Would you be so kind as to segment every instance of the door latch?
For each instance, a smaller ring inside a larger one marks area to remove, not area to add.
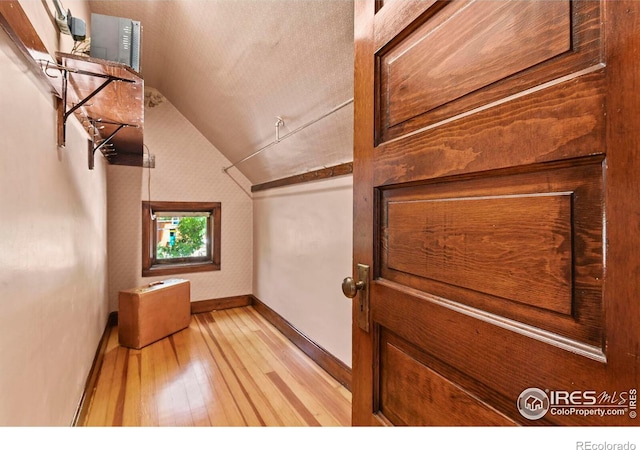
[[[342,289],[345,296],[349,298],[355,298],[357,295],[357,324],[364,331],[369,332],[369,265],[358,264],[357,267],[358,274],[357,281],[350,277],[345,278],[342,283]]]

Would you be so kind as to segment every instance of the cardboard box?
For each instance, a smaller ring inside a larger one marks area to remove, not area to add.
[[[122,346],[139,349],[189,326],[191,316],[190,311],[190,281],[181,279],[170,279],[153,283],[147,286],[119,292],[118,330],[119,342]]]

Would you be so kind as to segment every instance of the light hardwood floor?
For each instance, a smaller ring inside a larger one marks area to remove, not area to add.
[[[110,330],[107,350],[83,425],[92,426],[350,426],[351,417],[351,394],[282,335],[250,306],[193,315],[188,328],[139,350],[119,346],[116,326]]]

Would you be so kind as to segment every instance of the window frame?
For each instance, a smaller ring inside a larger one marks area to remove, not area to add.
[[[142,276],[147,277],[221,270],[221,202],[182,202],[142,201]],[[157,219],[151,216],[159,217],[165,212],[190,213],[206,213],[210,215],[207,221],[207,241],[208,245],[206,257],[182,258],[158,262],[156,257],[157,239]]]

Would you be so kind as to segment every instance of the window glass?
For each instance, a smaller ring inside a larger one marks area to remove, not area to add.
[[[168,260],[178,258],[189,258],[206,257],[208,254],[207,237],[207,223],[209,215],[198,215],[192,216],[178,215],[176,216],[160,216],[156,218],[156,258],[159,260]]]
[[[214,270],[220,270],[221,208],[220,203],[210,202],[142,202],[143,224],[143,271],[143,276],[150,276]]]

